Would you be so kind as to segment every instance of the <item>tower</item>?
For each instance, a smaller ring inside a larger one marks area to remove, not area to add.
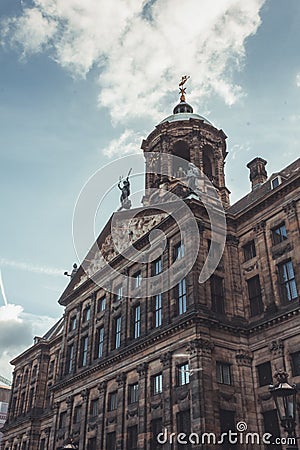
[[[181,94],[180,101],[173,109],[173,114],[162,120],[142,143],[142,147],[146,161],[146,179],[145,186],[146,190],[159,187],[162,182],[167,190],[174,191],[180,182],[181,175],[188,171],[188,164],[192,163],[203,172],[217,190],[224,207],[229,207],[229,195],[230,193],[225,184],[224,166],[227,153],[226,148],[226,136],[222,129],[218,129],[212,125],[212,123],[205,118],[193,112],[192,106],[187,103],[185,97],[185,88],[182,87],[188,77],[184,77],[179,85]],[[169,167],[163,167],[153,170],[153,161],[155,153],[160,154],[165,153],[182,159],[170,158]],[[157,176],[155,172],[167,173],[168,177]],[[150,201],[146,194],[144,201],[144,205]]]

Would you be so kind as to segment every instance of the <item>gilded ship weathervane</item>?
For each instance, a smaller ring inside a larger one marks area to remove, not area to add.
[[[183,87],[184,85],[190,77],[191,76],[186,75],[184,77],[183,75],[179,84],[179,89],[181,96],[180,95],[180,100],[181,102],[185,102],[185,98],[186,88]]]

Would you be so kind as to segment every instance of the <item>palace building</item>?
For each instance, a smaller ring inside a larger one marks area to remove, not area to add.
[[[231,206],[225,180],[226,134],[201,116],[186,102],[183,94],[172,115],[161,121],[142,143],[146,164],[145,194],[142,207],[115,212],[98,237],[97,244],[102,254],[92,251],[88,258],[94,267],[92,279],[81,266],[75,271],[58,302],[65,307],[64,315],[53,328],[13,361],[14,373],[7,421],[3,429],[2,450],[61,450],[68,444],[80,450],[131,450],[232,448],[226,441],[219,445],[200,441],[195,445],[176,440],[179,433],[199,435],[214,433],[218,437],[229,430],[235,430],[238,422],[245,422],[248,432],[286,436],[278,420],[274,401],[269,391],[275,370],[285,369],[290,381],[300,385],[300,311],[299,298],[300,276],[300,240],[299,231],[300,209],[300,158],[270,177],[266,171],[266,161],[258,156],[249,163],[251,191]],[[224,251],[213,272],[203,284],[198,279],[212,245],[212,229],[208,213],[200,197],[184,182],[190,167],[199,168],[209,179],[225,211],[226,231]],[[112,226],[122,226],[134,211],[134,218],[128,231],[134,248],[141,251],[149,248],[149,235],[156,229],[166,236],[165,247],[161,255],[147,263],[139,263],[119,253],[112,239]],[[160,205],[164,198],[146,191],[159,187],[176,196],[179,202],[175,209],[184,228],[186,207],[194,218],[200,243],[195,260],[187,274],[182,268],[191,264],[187,240],[181,236],[178,224]],[[158,277],[180,260],[184,262],[173,274],[177,281],[170,289],[151,290],[151,277]],[[171,166],[155,175],[153,155],[171,155]],[[150,280],[142,295],[137,295],[145,277]],[[113,277],[103,262],[103,257],[119,276]],[[264,448],[263,444],[248,446],[241,443],[234,448]],[[300,435],[299,413],[295,431]]]

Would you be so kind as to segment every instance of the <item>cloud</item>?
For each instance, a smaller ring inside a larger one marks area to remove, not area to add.
[[[0,266],[7,267],[28,271],[34,273],[44,274],[49,275],[56,276],[60,275],[60,276],[64,273],[64,269],[55,268],[51,267],[47,267],[30,264],[22,262],[11,260],[4,258],[0,258]]]
[[[296,83],[297,87],[300,87],[300,73],[298,73],[296,77]]]
[[[21,16],[8,18],[2,23],[2,37],[12,44],[22,47],[22,54],[27,56],[47,49],[58,64],[70,71],[71,75],[84,77],[94,67],[99,73],[99,106],[108,108],[113,122],[127,123],[131,120],[147,116],[157,120],[165,111],[180,77],[186,73],[191,75],[189,98],[195,106],[207,96],[215,92],[229,105],[237,101],[242,92],[241,87],[236,85],[233,80],[234,72],[242,67],[245,55],[245,42],[248,37],[255,34],[261,22],[259,12],[265,0],[251,0],[244,2],[237,0],[184,0],[112,0],[108,1],[100,0],[33,0],[33,8],[25,8]]]
[[[119,156],[123,156],[126,154],[139,153],[142,151],[140,150],[142,139],[142,133],[138,133],[131,129],[126,129],[120,136],[119,138],[111,140],[109,144],[103,151],[104,154],[109,157]]]
[[[11,378],[12,367],[9,363],[11,359],[12,359],[22,352],[31,345],[33,344],[33,337],[44,335],[47,330],[55,323],[56,319],[46,316],[40,316],[24,312],[22,307],[20,305],[8,304],[8,305],[0,307],[0,374],[8,378]]]

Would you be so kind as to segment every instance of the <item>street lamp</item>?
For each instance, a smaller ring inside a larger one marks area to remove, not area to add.
[[[61,448],[63,449],[61,450],[78,450],[78,446],[71,440]]]
[[[275,373],[274,378],[278,380],[276,385],[271,385],[269,389],[275,402],[276,407],[279,417],[282,426],[288,435],[288,446],[286,450],[298,450],[297,441],[295,432],[296,420],[296,398],[297,390],[295,385],[290,385],[287,380],[288,380],[288,374],[284,370],[280,370]],[[295,443],[293,445],[289,445],[290,441]]]

